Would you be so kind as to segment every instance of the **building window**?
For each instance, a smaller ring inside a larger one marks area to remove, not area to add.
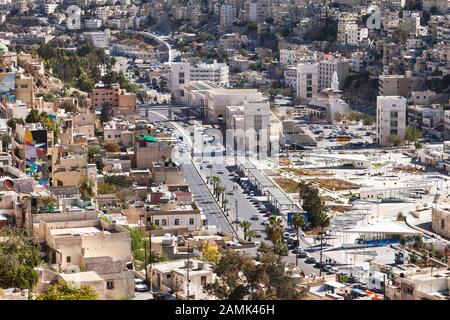
[[[445,229],[445,220],[443,219],[441,219],[441,229]]]
[[[189,220],[189,224],[192,225],[194,225],[194,218],[190,218]]]
[[[202,276],[201,279],[201,285],[204,286],[206,285],[206,276]]]
[[[111,290],[114,289],[114,282],[113,280],[109,280],[108,282],[107,280],[107,289]]]
[[[175,224],[177,227],[179,224],[179,219],[175,219],[174,225]]]
[[[155,225],[158,226],[159,226],[159,220],[155,220]]]
[[[69,263],[71,262],[71,257],[69,256],[66,257],[66,262]]]
[[[162,226],[167,226],[167,220],[166,219],[162,219]]]

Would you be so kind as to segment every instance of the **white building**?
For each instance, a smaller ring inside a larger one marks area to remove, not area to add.
[[[232,135],[231,139],[226,139],[231,143],[227,146],[229,154],[236,152],[240,156],[247,152],[259,158],[266,158],[270,152],[271,148],[270,133],[270,104],[266,98],[260,101],[244,101],[240,106],[227,106],[226,111],[227,127],[234,130],[226,132]]]
[[[44,7],[44,11],[46,15],[49,15],[54,13],[56,8],[57,8],[58,5],[55,3],[46,3]]]
[[[96,47],[101,48],[105,48],[109,47],[110,41],[110,30],[106,28],[104,32],[88,32],[84,33],[84,34],[89,41]]]
[[[230,3],[225,3],[220,6],[220,23],[219,28],[222,33],[227,32],[228,29],[232,26],[234,21],[235,21],[236,16],[236,12],[234,6]]]
[[[386,145],[391,144],[390,137],[399,137],[403,141],[405,137],[406,121],[406,104],[407,100],[403,97],[399,96],[377,96],[377,116],[376,120],[377,132],[377,140],[380,145]]]
[[[175,95],[179,95],[185,86],[189,85],[191,81],[210,81],[217,84],[225,86],[229,84],[229,67],[224,63],[218,63],[215,61],[211,64],[202,63],[193,66],[188,62],[171,63],[171,90]]]
[[[102,25],[102,21],[99,19],[87,19],[85,20],[84,21],[84,25],[86,29],[97,29],[101,27]]]
[[[318,69],[319,74],[318,83],[319,90],[331,87],[332,79],[334,72],[336,72],[339,80],[339,89],[342,89],[344,85],[349,73],[350,63],[350,59],[331,57],[322,60],[319,62]]]
[[[245,12],[246,20],[252,22],[257,21],[258,17],[258,3],[253,1],[249,1],[245,3]]]
[[[296,87],[298,97],[306,98],[310,99],[316,97],[318,92],[319,70],[319,64],[315,63],[303,63],[297,65],[297,82]]]

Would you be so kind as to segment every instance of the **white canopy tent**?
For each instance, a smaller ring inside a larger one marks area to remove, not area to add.
[[[360,227],[344,230],[341,232],[347,233],[370,234],[374,234],[397,235],[416,235],[421,233],[405,225],[400,224],[392,222],[393,223],[382,223],[374,225],[364,226],[366,227]]]

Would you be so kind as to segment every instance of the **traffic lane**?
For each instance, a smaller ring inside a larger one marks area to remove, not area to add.
[[[184,177],[194,197],[194,201],[201,200],[199,205],[203,210],[207,217],[208,221],[208,225],[213,225],[225,232],[233,233],[234,231],[222,213],[215,200],[209,191],[207,187],[192,163],[183,163],[182,170]],[[166,121],[165,116],[153,112],[149,112],[149,119],[153,121]],[[170,128],[174,128],[175,133],[181,135],[181,132],[169,122],[165,123],[165,125]]]
[[[207,217],[208,221],[208,225],[214,225],[221,229],[222,231],[227,232],[233,232],[233,231],[227,220],[226,220],[212,195],[210,193],[199,174],[192,164],[184,164],[182,168],[183,174],[187,184],[188,184],[193,195],[194,199],[203,210]]]
[[[221,183],[226,189],[225,197],[229,201],[228,204],[230,211],[233,216],[233,219],[235,219],[235,200],[237,200],[238,210],[238,216],[241,221],[247,220],[252,223],[252,229],[256,231],[263,231],[266,229],[261,224],[263,220],[252,220],[253,215],[257,214],[261,215],[252,203],[246,197],[246,195],[238,184],[232,181],[228,171],[225,165],[217,164],[213,164],[212,175],[220,177]],[[202,166],[202,171],[207,175],[211,175],[211,169]],[[234,185],[238,187],[237,189],[233,191]],[[233,195],[227,193],[232,190],[233,192]],[[223,174],[218,174],[219,171],[223,171]]]
[[[314,264],[309,264],[305,262],[305,258],[299,258],[298,261],[298,266],[301,271],[303,271],[306,276],[310,275],[311,274],[319,275],[319,269],[315,268],[314,269]],[[283,262],[284,262],[288,265],[290,264],[295,265],[296,261],[296,256],[290,252],[288,256],[283,257]]]

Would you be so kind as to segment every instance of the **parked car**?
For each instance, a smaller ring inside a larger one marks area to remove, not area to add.
[[[176,298],[174,296],[167,292],[155,292],[157,293],[153,293],[154,300],[176,300]]]
[[[317,261],[314,257],[308,256],[305,261],[306,263],[311,264],[315,264]]]
[[[297,253],[297,257],[300,258],[307,258],[308,256],[306,252],[304,251],[300,251]]]
[[[259,220],[259,215],[258,214],[254,214],[251,218],[251,220]]]

